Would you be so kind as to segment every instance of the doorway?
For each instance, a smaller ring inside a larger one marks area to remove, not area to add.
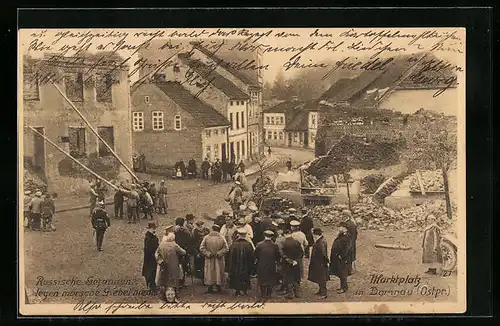
[[[226,143],[222,143],[221,146],[221,155],[222,161],[225,161],[227,159],[226,148]]]
[[[45,173],[45,141],[43,137],[37,134],[34,134],[34,140],[33,163],[33,167],[36,173],[41,173],[43,176]],[[45,135],[44,127],[34,127],[35,130],[42,135]]]
[[[309,136],[307,131],[304,132],[304,137],[303,141],[304,145],[304,148],[308,148],[309,144]]]

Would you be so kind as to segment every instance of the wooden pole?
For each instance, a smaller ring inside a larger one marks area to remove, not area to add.
[[[107,148],[115,157],[121,164],[131,175],[137,181],[141,180],[133,173],[133,172],[118,156],[115,152],[99,134],[92,126],[89,122],[81,113],[78,109],[73,103],[60,89],[51,79],[50,81],[51,83],[62,96],[82,119],[91,130],[97,137]]]
[[[44,135],[40,133],[35,129],[32,127],[28,127],[29,129],[39,136],[45,139],[48,143],[52,145],[66,156],[68,157],[94,176],[103,181],[111,187],[116,190],[120,189],[119,188],[93,171],[91,170],[82,163],[77,160],[68,153],[66,152],[60,147],[49,139]]]
[[[352,207],[350,194],[348,178],[349,178],[349,174],[344,174],[345,183],[346,183],[347,192],[348,202],[349,210],[352,211]]]

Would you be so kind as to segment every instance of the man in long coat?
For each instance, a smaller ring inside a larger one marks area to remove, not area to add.
[[[208,158],[204,158],[206,159],[202,162],[201,167],[202,179],[207,180],[208,178],[208,172],[210,168],[210,161],[209,163]]]
[[[358,233],[357,226],[356,222],[352,216],[351,212],[348,210],[344,210],[343,213],[347,230],[347,232],[350,237],[352,242],[349,254],[348,263],[348,275],[352,275],[355,271],[356,251],[356,244]]]
[[[175,232],[175,241],[180,247],[186,251],[186,254],[180,259],[180,263],[182,267],[183,273],[179,286],[184,288],[185,284],[185,276],[188,272],[189,265],[190,261],[190,256],[196,255],[196,250],[192,236],[188,229],[185,226],[185,218],[177,218],[175,221],[174,234]]]
[[[199,220],[195,222],[195,226],[192,232],[193,237],[193,241],[196,249],[196,253],[194,257],[194,261],[193,276],[202,280],[204,285],[204,270],[205,258],[201,251],[200,247],[203,240],[210,232],[208,228],[204,226],[204,220]]]
[[[339,277],[340,281],[340,288],[336,290],[339,293],[344,293],[347,291],[348,287],[347,279],[348,275],[348,266],[349,260],[350,248],[352,241],[347,231],[347,226],[345,222],[341,222],[339,229],[339,233],[332,245],[331,251],[330,262],[330,266],[329,271],[330,275],[335,275]]]
[[[429,269],[425,272],[428,274],[435,275],[437,274],[437,270],[442,262],[441,241],[441,231],[435,222],[435,217],[432,215],[426,218],[429,225],[424,232],[424,235],[422,245],[423,250],[422,259],[422,263]]]
[[[329,262],[327,251],[327,243],[320,228],[315,228],[312,232],[314,239],[309,267],[308,280],[318,284],[320,290],[315,294],[318,295],[324,300],[327,296],[327,292],[326,283],[330,279],[329,274],[328,266]]]
[[[224,283],[225,271],[225,256],[229,249],[228,245],[226,241],[219,232],[220,230],[219,226],[214,224],[210,233],[204,237],[200,245],[200,252],[205,256],[204,273],[204,282],[208,287],[207,293],[212,293],[215,286],[217,292],[221,292],[221,287]]]
[[[307,214],[307,210],[306,209],[302,209],[302,213],[304,214],[301,221],[300,222],[300,229],[302,233],[304,233],[308,242],[308,246],[306,246],[305,251],[305,258],[309,258],[310,254],[310,248],[314,242],[312,232],[314,225],[312,218]]]
[[[245,238],[247,231],[241,228],[238,231],[238,238],[234,241],[229,250],[228,261],[229,287],[235,290],[235,296],[240,296],[242,292],[245,296],[250,288],[251,273],[254,263],[254,250],[250,242]]]
[[[278,246],[271,240],[274,232],[270,230],[265,230],[264,235],[265,239],[257,244],[255,251],[256,264],[257,278],[258,284],[260,288],[261,298],[268,298],[271,296],[273,287],[277,282],[277,265],[279,264],[281,257]]]
[[[264,227],[262,222],[261,221],[261,217],[257,215],[253,216],[252,217],[252,221],[248,224],[251,226],[253,235],[253,239],[252,240],[255,245],[264,240]]]
[[[163,238],[157,250],[155,255],[159,269],[159,273],[157,273],[155,283],[163,290],[160,292],[162,300],[164,299],[165,289],[170,288],[174,288],[177,296],[178,293],[179,281],[182,277],[181,272],[181,267],[179,262],[179,258],[185,255],[186,251],[179,246],[175,241],[175,234],[172,232],[168,232]]]
[[[147,231],[145,235],[144,244],[144,256],[143,263],[142,274],[145,278],[148,289],[155,293],[156,291],[156,285],[155,280],[157,269],[157,264],[155,256],[155,253],[159,245],[159,240],[156,234],[156,224],[153,222],[149,222]]]
[[[160,183],[160,188],[158,192],[158,213],[162,214],[166,214],[167,212],[168,205],[167,198],[167,188],[163,179]]]
[[[300,230],[300,222],[296,220],[291,220],[290,225],[292,234],[291,235],[293,239],[297,240],[300,244],[303,252],[308,248],[309,244],[306,238],[306,235],[301,231]],[[300,270],[300,274],[301,278],[304,278],[304,259],[302,258],[298,260]]]
[[[287,293],[285,298],[290,299],[294,297],[298,298],[299,296],[301,277],[301,273],[299,261],[303,259],[304,252],[300,243],[293,238],[290,229],[284,230],[285,238],[282,243],[282,267],[283,283]]]

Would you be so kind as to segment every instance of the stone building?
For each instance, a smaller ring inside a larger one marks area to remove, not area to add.
[[[23,107],[22,114],[25,127],[22,134],[24,165],[25,170],[34,173],[47,183],[49,190],[60,192],[76,192],[88,188],[87,179],[92,176],[39,136],[26,127],[31,126],[57,144],[65,151],[102,176],[112,179],[126,171],[108,149],[96,136],[66,101],[50,81],[51,80],[61,89],[112,148],[127,166],[132,167],[132,155],[130,117],[130,88],[128,78],[128,66],[122,64],[123,58],[107,53],[101,53],[96,55],[85,54],[77,57],[63,57],[59,55],[46,55],[42,58],[24,57],[22,74],[23,78]]]
[[[186,163],[193,157],[198,164],[206,157],[211,161],[226,157],[229,139],[229,121],[215,109],[193,95],[178,82],[166,81],[161,77],[157,76],[155,82],[141,84],[133,87],[132,98],[132,114],[133,144],[136,151],[145,155],[147,164],[149,168],[167,169],[173,167],[175,163],[182,159]]]

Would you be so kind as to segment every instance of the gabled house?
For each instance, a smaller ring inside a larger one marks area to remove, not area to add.
[[[193,95],[178,82],[168,81],[159,77],[151,83],[141,84],[134,88],[132,95],[132,114],[133,142],[134,150],[145,155],[147,163],[151,166],[169,168],[181,159],[186,163],[192,157],[199,163],[207,156],[212,162],[217,158],[221,159],[227,156],[227,146],[229,139],[229,132],[230,123],[227,118],[214,108]]]

